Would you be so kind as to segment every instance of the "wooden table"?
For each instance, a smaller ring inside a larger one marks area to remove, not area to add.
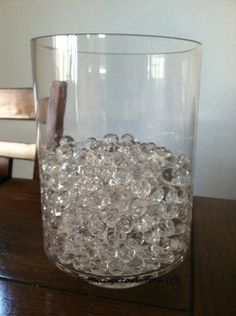
[[[55,316],[92,315],[143,315],[176,316],[190,315],[203,316],[221,316],[236,315],[236,201],[204,198],[194,198],[194,224],[191,254],[178,268],[161,278],[139,287],[123,290],[111,290],[95,287],[76,280],[62,272],[49,262],[44,253],[42,242],[41,215],[40,209],[39,186],[38,181],[24,180],[8,180],[0,185],[0,316],[51,315]]]

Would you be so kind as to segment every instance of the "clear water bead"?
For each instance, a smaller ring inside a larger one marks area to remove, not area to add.
[[[172,204],[167,204],[166,210],[162,213],[162,218],[167,219],[172,219],[178,216],[179,210],[179,206],[174,203],[170,203]]]
[[[96,138],[92,137],[91,137],[87,139],[82,143],[83,148],[88,149],[86,150],[90,150],[93,146],[95,146],[97,141]]]
[[[110,197],[108,193],[104,190],[98,190],[94,192],[92,196],[93,205],[98,208],[100,209],[104,209],[109,203],[110,205]]]
[[[60,141],[55,150],[46,149],[40,162],[42,189],[42,203],[45,243],[48,253],[67,269],[74,269],[78,273],[83,272],[101,276],[119,276],[139,274],[162,269],[171,264],[183,255],[187,248],[189,241],[192,202],[191,191],[191,169],[189,157],[184,154],[175,154],[162,147],[158,147],[153,143],[142,143],[135,141],[133,136],[125,133],[120,140],[116,134],[106,134],[102,140],[92,137],[81,142],[75,141],[69,136],[64,136]]]
[[[98,255],[102,261],[110,263],[108,262],[112,261],[116,256],[117,258],[117,252],[116,248],[110,247],[105,243],[98,249]]]
[[[119,213],[121,213],[128,207],[130,202],[130,198],[127,192],[121,190],[117,190],[113,193],[111,193],[111,203],[115,208],[119,210]]]
[[[161,254],[160,257],[160,261],[163,265],[167,265],[172,264],[175,260],[175,255],[173,253],[170,253],[166,254]]]
[[[185,251],[186,245],[184,238],[175,237],[170,239],[170,249],[174,252]]]
[[[131,134],[127,133],[125,135],[124,133],[121,137],[121,141],[126,142],[126,141],[132,143],[134,142],[134,138]]]
[[[101,216],[103,221],[107,226],[108,227],[115,227],[115,226],[117,222],[119,217],[119,213],[118,209],[109,207],[107,207],[101,214]]]
[[[104,139],[105,143],[109,144],[113,144],[117,143],[119,139],[117,135],[115,134],[106,134],[104,137]]]
[[[180,204],[184,204],[188,202],[189,200],[188,194],[187,191],[181,188],[180,187],[177,191],[177,196],[176,203]]]
[[[124,241],[125,237],[125,236],[124,232],[120,231],[115,228],[108,228],[105,232],[104,237],[104,241],[108,246],[112,248],[116,248]]]
[[[131,212],[133,217],[139,217],[146,213],[147,209],[147,205],[148,205],[147,201],[142,199],[137,199],[133,200],[133,201],[131,205]]]
[[[138,246],[140,246],[144,241],[144,237],[142,232],[136,230],[132,230],[131,232],[127,234],[127,244],[131,246],[132,247],[138,248]],[[134,246],[136,243],[137,247]]]
[[[142,250],[143,250],[143,256],[144,260],[148,267],[152,269],[153,270],[159,268],[161,264],[160,263],[160,258],[159,254],[152,246],[148,245],[144,246]]]
[[[178,218],[184,223],[190,223],[192,218],[191,209],[192,211],[192,203],[187,203],[189,204],[179,205],[178,206]]]
[[[182,234],[187,233],[188,230],[188,226],[179,219],[177,218],[173,219],[173,220],[175,228],[175,230],[176,234]]]
[[[122,215],[119,219],[116,226],[119,231],[127,233],[131,231],[133,226],[133,220],[131,216],[123,215]]]
[[[176,202],[178,199],[177,192],[175,188],[171,187],[170,186],[167,190],[167,192],[165,196],[165,199],[167,203],[176,203]]]
[[[88,263],[89,259],[90,259],[89,255],[86,249],[87,248],[82,247],[78,247],[77,250],[77,254],[75,255],[74,262],[79,263]]]
[[[141,153],[148,157],[148,159],[150,155],[151,157],[154,147],[155,149],[155,144],[153,143],[142,143],[140,146]]]
[[[67,136],[62,137],[59,142],[60,146],[62,146],[73,145],[74,143],[74,139],[70,136],[67,135]]]
[[[132,275],[133,274],[139,274],[143,272],[144,270],[144,265],[145,267],[143,259],[137,255],[127,264],[126,269],[127,273]]]
[[[164,237],[168,237],[174,235],[175,233],[175,226],[173,221],[171,220],[160,220],[157,225],[157,229],[160,235],[160,236]]]
[[[89,261],[89,269],[92,274],[98,275],[102,275],[106,274],[106,273],[108,266],[107,262],[105,262],[102,260],[101,260],[99,256],[98,256]]]
[[[150,194],[151,190],[151,186],[149,182],[145,179],[140,179],[142,180],[133,181],[131,184],[131,189],[134,195],[138,196],[140,198],[144,198],[148,196]]]
[[[139,218],[136,223],[136,229],[141,232],[146,232],[150,230],[154,227],[156,223],[153,217],[152,217],[147,214],[143,215],[145,216]]]
[[[115,258],[115,259],[108,263],[108,270],[111,275],[118,276],[122,275],[124,272],[124,266],[123,262],[119,259]]]
[[[123,246],[122,244],[118,250],[118,255],[121,260],[125,262],[129,262],[130,261],[134,258],[135,254],[135,250],[131,247],[123,244]]]
[[[164,191],[162,187],[160,187],[156,189],[150,196],[150,201],[154,201],[155,203],[155,201],[159,202],[163,199],[164,195]]]
[[[119,166],[124,162],[125,158],[125,157],[122,153],[117,151],[117,152],[114,153],[111,158],[111,162],[113,162],[115,166]]]
[[[167,206],[165,203],[161,202],[156,202],[150,201],[148,205],[147,213],[156,220],[157,220],[163,217],[163,214],[166,212]]]
[[[96,190],[97,188],[96,184],[94,183],[93,179],[89,178],[91,177],[85,176],[83,176],[79,178],[77,183],[78,189],[80,192],[83,191],[88,191],[92,192]]]
[[[117,143],[119,139],[117,135],[113,134],[107,134],[104,136],[104,140],[107,145],[107,150],[110,152],[115,152],[117,149]]]
[[[58,258],[59,262],[62,264],[68,265],[72,263],[73,263],[74,259],[73,255],[70,253],[62,253],[64,254],[60,254],[60,256]]]
[[[159,255],[168,253],[172,250],[171,243],[170,239],[165,237],[158,237],[160,238],[156,238],[155,242],[151,245],[152,251],[153,251],[159,254]]]
[[[102,218],[100,214],[96,214],[96,213],[88,217],[88,228],[89,232],[93,235],[103,235],[106,228],[106,224],[104,223]]]

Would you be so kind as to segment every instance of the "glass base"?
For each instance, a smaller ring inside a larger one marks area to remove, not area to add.
[[[116,289],[125,289],[135,287],[146,283],[153,279],[157,278],[171,271],[183,261],[186,255],[183,255],[170,265],[158,270],[149,272],[144,274],[134,275],[128,275],[119,277],[115,276],[101,276],[83,273],[84,272],[77,272],[74,270],[66,267],[58,262],[53,261],[49,258],[59,269],[77,278],[77,279],[93,285],[105,288]]]

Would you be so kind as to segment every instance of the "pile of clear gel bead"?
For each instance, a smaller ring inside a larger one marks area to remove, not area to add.
[[[184,154],[175,154],[153,143],[139,143],[129,134],[124,135],[119,139],[115,134],[108,134],[101,140],[90,138],[83,142],[75,142],[69,135],[62,138],[59,145],[54,149],[45,150],[40,164],[45,248],[49,256],[61,265],[78,272],[107,276],[120,276],[141,274],[162,269],[172,264],[180,259],[186,251],[189,241],[192,199],[191,194],[191,173],[189,157]]]

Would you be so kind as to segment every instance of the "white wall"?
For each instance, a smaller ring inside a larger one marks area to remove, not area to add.
[[[0,87],[26,87],[32,85],[30,51],[29,41],[31,37],[57,33],[80,32],[107,32],[146,33],[162,35],[184,37],[198,40],[203,43],[202,79],[198,128],[195,188],[195,194],[197,195],[236,199],[236,87],[236,0],[230,0],[118,0],[33,0],[0,0]],[[11,121],[11,128],[6,124],[0,123],[0,138],[14,138],[16,134],[20,137],[19,129]],[[29,141],[34,139],[34,130],[33,126],[26,126],[21,137]],[[30,175],[27,170],[18,165],[15,171],[15,175]]]

